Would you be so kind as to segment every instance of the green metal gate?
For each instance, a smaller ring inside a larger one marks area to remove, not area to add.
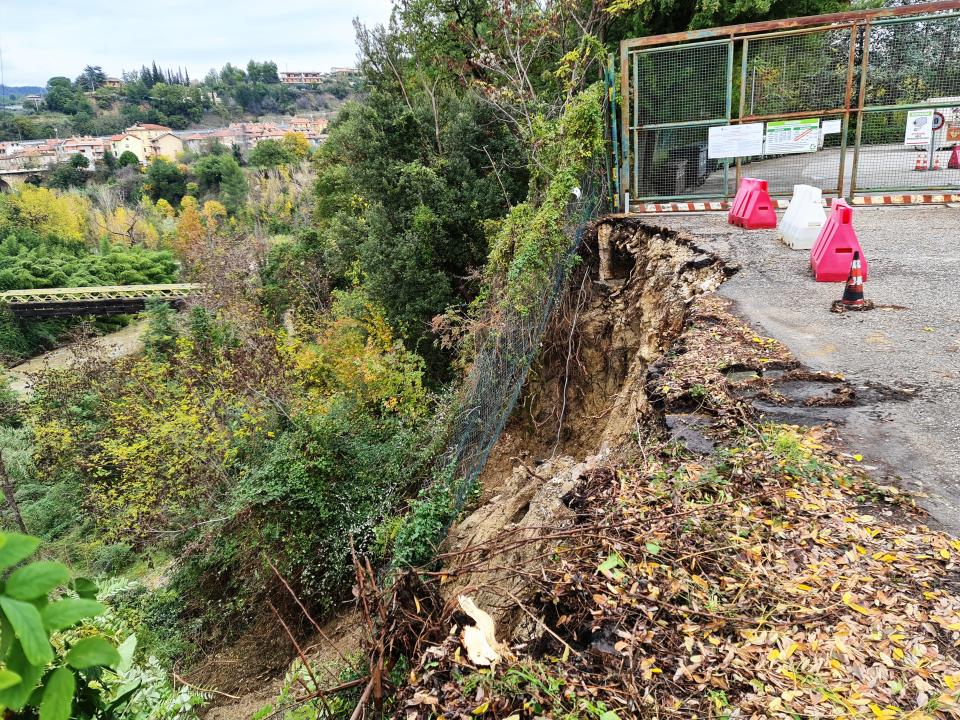
[[[951,146],[960,140],[960,0],[942,0],[936,3],[784,20],[627,40],[620,45],[620,110],[616,173],[620,204],[667,200],[729,199],[735,192],[739,176],[766,178],[772,194],[786,197],[797,183],[819,186],[826,196],[852,196],[857,193],[952,191],[960,193],[960,171],[947,168]],[[711,127],[758,124],[764,140],[760,153],[731,159],[711,159],[708,139]],[[927,116],[944,115],[944,128],[934,135],[935,149],[904,145],[908,112],[916,110]],[[920,159],[929,159],[927,171],[915,170]],[[794,146],[780,138],[801,139]]]

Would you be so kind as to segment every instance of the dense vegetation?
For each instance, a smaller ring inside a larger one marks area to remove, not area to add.
[[[115,133],[137,122],[157,123],[182,130],[210,115],[220,122],[264,115],[294,114],[298,112],[332,110],[359,89],[360,77],[349,74],[335,75],[317,85],[295,86],[280,83],[276,63],[250,60],[245,69],[227,63],[220,71],[212,70],[202,79],[192,79],[183,70],[159,69],[155,63],[138,71],[124,73],[121,87],[107,87],[105,74],[99,66],[89,66],[74,80],[61,76],[49,78],[40,107],[27,105],[19,115],[0,110],[0,141],[14,139],[27,140],[69,135],[105,135]]]
[[[549,267],[566,248],[561,219],[571,192],[602,157],[602,86],[595,84],[599,63],[621,37],[645,31],[803,11],[808,5],[730,4],[560,3],[509,5],[477,2],[454,5],[417,0],[397,5],[389,28],[358,28],[365,95],[342,106],[325,145],[313,152],[297,138],[260,146],[246,169],[225,151],[126,168],[72,190],[24,189],[2,201],[3,253],[16,261],[8,281],[39,284],[94,279],[179,278],[206,283],[206,293],[183,315],[161,306],[150,309],[145,353],[116,361],[97,359],[44,374],[29,399],[18,402],[3,394],[2,466],[13,490],[6,498],[6,521],[44,539],[49,551],[85,573],[127,578],[110,599],[113,613],[139,625],[138,663],[190,662],[200,648],[218,647],[267,611],[282,577],[310,609],[328,611],[349,592],[353,552],[380,566],[428,559],[453,509],[438,460],[451,414],[449,398],[471,356],[462,334],[486,307],[528,314]],[[184,117],[173,102],[212,88],[242,109],[287,103],[268,63],[241,70],[228,66],[200,86],[180,84],[180,74],[144,68],[133,81],[172,101],[162,118]],[[99,82],[95,73],[62,84],[62,111],[82,116],[77,86]]]

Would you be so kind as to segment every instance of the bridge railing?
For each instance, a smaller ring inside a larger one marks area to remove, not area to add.
[[[46,288],[19,290],[12,290],[0,293],[0,305],[19,305],[37,303],[47,304],[60,302],[69,303],[80,301],[87,301],[174,299],[190,297],[199,293],[205,287],[201,284],[180,283],[182,284],[162,284],[60,288]]]

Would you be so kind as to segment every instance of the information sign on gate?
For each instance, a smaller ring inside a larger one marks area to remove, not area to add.
[[[809,118],[807,119],[794,119],[767,123],[765,153],[769,155],[816,152],[818,150],[820,123],[819,118]]]
[[[760,156],[763,151],[763,123],[750,123],[746,124],[710,127],[708,131],[708,159],[735,158],[739,157]]]
[[[916,145],[925,146],[930,143],[933,133],[934,109],[919,109],[907,111],[907,117],[904,144],[913,146]]]

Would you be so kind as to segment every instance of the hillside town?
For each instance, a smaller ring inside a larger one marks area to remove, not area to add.
[[[283,122],[238,122],[221,128],[181,131],[175,131],[164,125],[146,123],[136,124],[113,136],[56,138],[30,141],[16,141],[0,142],[0,172],[14,173],[46,170],[76,155],[81,155],[87,160],[89,169],[94,170],[108,152],[118,158],[125,152],[134,153],[141,165],[146,165],[156,158],[175,159],[185,151],[202,152],[218,144],[245,155],[265,139],[279,140],[289,133],[301,133],[313,147],[317,146],[325,139],[328,122],[326,118],[293,117]]]

